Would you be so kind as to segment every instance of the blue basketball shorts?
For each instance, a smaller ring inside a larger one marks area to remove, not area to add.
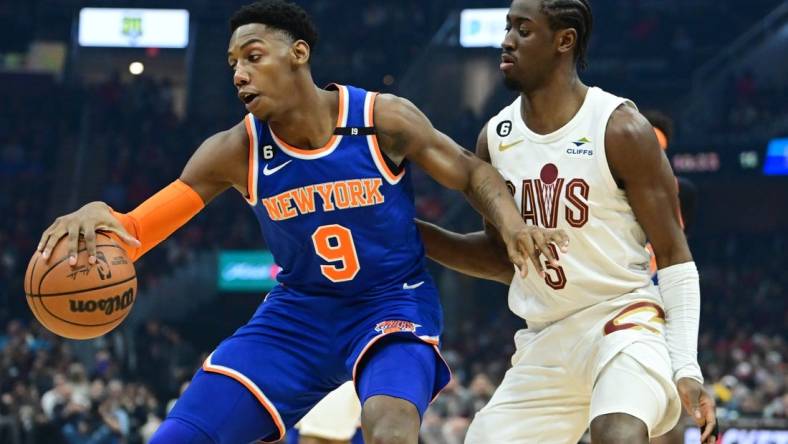
[[[206,360],[181,399],[176,404],[164,424],[180,421],[208,436],[216,443],[229,443],[228,437],[241,443],[255,440],[276,441],[328,393],[346,381],[353,379],[362,404],[370,396],[385,395],[407,400],[415,405],[420,414],[451,379],[449,368],[440,356],[438,347],[442,324],[442,313],[436,289],[429,275],[422,273],[404,282],[393,284],[374,292],[346,297],[305,294],[280,285],[272,290],[249,322],[220,344]],[[248,409],[249,403],[256,404],[269,415],[272,421],[262,421],[249,414],[233,414],[233,409]],[[236,383],[216,382],[215,375],[223,375]],[[215,388],[221,384],[226,385],[220,391]]]

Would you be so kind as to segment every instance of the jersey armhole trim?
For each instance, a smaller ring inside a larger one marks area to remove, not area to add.
[[[494,156],[494,150],[492,148],[495,144],[490,142],[495,142],[494,137],[498,135],[490,130],[493,125],[494,127],[494,122],[498,122],[498,115],[497,115],[490,118],[485,124],[485,135],[484,135],[488,150],[488,155],[490,160],[490,164],[494,166],[495,165]]]
[[[257,191],[258,171],[259,167],[258,162],[258,145],[257,130],[254,116],[250,112],[245,119],[245,125],[249,141],[247,189],[247,193],[244,197],[248,204],[255,207],[257,203]]]
[[[601,148],[597,157],[599,168],[604,180],[607,185],[609,190],[615,193],[622,193],[626,192],[619,187],[612,172],[607,158],[605,141],[608,127],[612,118],[613,113],[620,107],[626,104],[630,104],[634,105],[634,103],[626,99],[620,99],[614,103],[610,109],[606,109],[604,116],[606,116],[604,123],[601,127],[600,133],[598,137],[601,142]]]
[[[381,174],[389,184],[395,185],[405,176],[405,167],[397,175],[390,169],[386,161],[386,158],[380,148],[376,134],[366,136],[368,144],[373,161]],[[378,93],[367,92],[364,103],[364,123],[365,127],[374,127],[374,105]]]

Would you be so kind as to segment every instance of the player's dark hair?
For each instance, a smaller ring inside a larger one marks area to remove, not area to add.
[[[574,58],[578,68],[583,71],[587,66],[587,61],[586,56],[588,44],[593,26],[593,16],[589,0],[542,0],[541,9],[542,13],[548,18],[551,29],[555,30],[571,28],[575,29],[577,33],[577,41],[574,54]]]
[[[652,126],[660,130],[664,133],[668,143],[672,140],[674,132],[674,122],[669,116],[659,111],[653,110],[642,111],[643,116],[650,122]]]
[[[296,4],[285,0],[261,0],[242,7],[234,13],[230,19],[230,29],[231,33],[241,26],[252,23],[260,23],[282,31],[289,35],[294,40],[304,40],[313,51],[318,41],[318,34],[315,24],[303,8]]]

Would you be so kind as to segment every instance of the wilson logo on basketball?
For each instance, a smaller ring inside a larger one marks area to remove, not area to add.
[[[385,334],[397,332],[415,332],[417,328],[422,326],[409,321],[396,320],[398,321],[385,321],[378,323],[375,327],[375,331]]]
[[[71,312],[94,312],[97,310],[101,310],[107,315],[109,315],[116,311],[124,310],[133,304],[134,300],[134,289],[130,288],[121,294],[109,298],[98,300],[79,301],[75,300],[69,300],[69,307]]]

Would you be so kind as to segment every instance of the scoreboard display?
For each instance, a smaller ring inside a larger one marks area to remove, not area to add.
[[[188,46],[189,40],[189,11],[181,9],[90,8],[82,8],[79,14],[78,40],[80,45],[84,47],[116,47],[139,48],[184,48]]]

